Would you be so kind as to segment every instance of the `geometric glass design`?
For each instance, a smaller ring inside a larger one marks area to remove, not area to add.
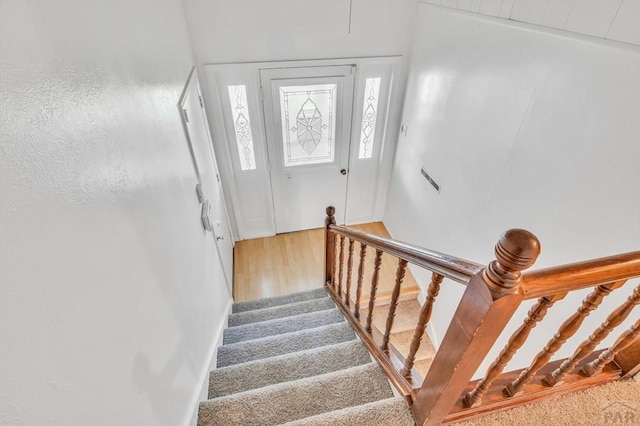
[[[255,156],[247,102],[246,85],[238,85],[236,86],[228,86],[229,95],[231,106],[233,121],[240,162],[241,170],[251,170],[256,169]]]
[[[373,153],[373,145],[375,134],[376,122],[377,116],[380,85],[380,78],[367,78],[365,84],[365,92],[363,105],[362,124],[359,151],[359,159],[371,158]]]
[[[318,84],[316,85],[280,87],[280,97],[284,167],[333,162],[335,150],[335,117],[337,84]]]

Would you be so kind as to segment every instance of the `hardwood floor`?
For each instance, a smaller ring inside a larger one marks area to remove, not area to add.
[[[271,237],[241,241],[236,244],[234,251],[234,298],[236,302],[283,295],[323,286],[324,238],[324,230],[320,228],[311,230],[281,234]],[[390,293],[395,281],[396,259],[385,255],[380,273],[379,295],[381,302]],[[373,249],[368,249],[365,270],[362,302],[368,300],[369,285],[374,255]],[[383,236],[389,237],[389,233],[381,222],[353,225],[353,228]],[[403,299],[418,294],[419,289],[409,270],[403,285]],[[354,274],[353,283],[356,282],[358,246],[354,254]]]

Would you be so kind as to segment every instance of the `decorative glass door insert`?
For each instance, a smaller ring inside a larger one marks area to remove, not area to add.
[[[318,84],[302,86],[282,86],[279,90],[284,161],[285,167],[333,162],[335,155],[335,121],[337,89],[337,84]]]
[[[352,109],[355,68],[350,66],[260,69],[260,75],[264,98],[263,102],[273,201],[275,229],[277,233],[316,228],[322,223],[325,208],[330,205],[335,206],[340,215],[344,216],[346,196],[351,136]],[[338,222],[345,223],[339,216]]]

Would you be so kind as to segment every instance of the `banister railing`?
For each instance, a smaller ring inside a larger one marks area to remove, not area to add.
[[[408,262],[440,274],[459,283],[466,284],[472,276],[483,269],[483,265],[427,249],[414,245],[379,236],[342,226],[331,225],[330,231],[335,234],[347,237],[351,240],[364,244],[367,246],[404,260]]]
[[[636,286],[630,296],[606,317],[602,324],[565,359],[551,361],[552,357],[581,327],[586,317],[602,303],[603,299],[633,278],[640,277],[640,251],[524,273],[522,271],[532,266],[540,252],[540,243],[534,235],[524,230],[509,230],[502,235],[495,248],[496,259],[486,266],[405,243],[336,225],[333,207],[328,207],[325,225],[326,263],[325,274],[327,290],[391,381],[410,403],[417,423],[421,425],[435,425],[478,415],[548,396],[555,395],[622,378],[640,371],[640,319],[622,333],[611,347],[598,349],[599,344],[629,317],[634,308],[640,304],[640,285]],[[433,272],[424,303],[418,315],[408,355],[399,363],[391,357],[389,349],[390,337],[408,262]],[[464,294],[423,382],[415,384],[416,375],[412,374],[415,358],[445,278],[466,284]],[[586,288],[593,288],[576,310],[570,314],[527,368],[505,373],[503,369],[527,340],[532,329],[542,322],[550,309],[570,292]],[[386,319],[380,340],[376,341],[372,328],[372,315],[376,307],[376,297],[382,260],[386,254],[397,258],[395,281],[388,305]],[[537,299],[481,380],[470,380],[523,301]],[[361,306],[367,247],[375,250],[368,307]],[[355,255],[357,272],[356,279],[352,279]]]
[[[595,286],[599,284],[631,279],[640,275],[640,251],[636,251],[597,259],[541,269],[524,274],[521,286],[522,292],[528,300],[545,295],[559,294],[569,291],[574,291]]]

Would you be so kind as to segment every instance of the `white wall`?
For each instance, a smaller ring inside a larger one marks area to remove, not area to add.
[[[0,3],[0,342],[0,422],[4,425],[181,425],[189,421],[230,299],[209,234],[203,233],[195,190],[196,178],[176,105],[193,63],[182,6],[178,0],[48,1],[7,0]]]
[[[349,22],[350,0],[331,0],[327,1],[301,0],[268,1],[258,0],[184,0],[185,8],[197,63],[202,75],[206,75],[203,64],[324,59],[404,55],[409,49],[415,0],[353,0]],[[234,217],[251,216],[242,220],[252,225],[244,233],[234,220],[235,234],[243,238],[253,238],[270,234],[264,230],[273,229],[272,200],[263,193],[270,190],[268,169],[262,164],[258,164],[258,170],[250,176],[237,176],[231,168],[232,160],[213,87],[206,83],[203,89],[228,205],[234,209]],[[389,149],[380,166],[380,173],[383,178],[378,197],[382,202],[376,212],[379,220],[383,208],[394,149],[401,98],[397,97],[392,100],[392,112],[389,116],[385,145]],[[395,89],[403,94],[405,69],[402,62],[396,71]],[[254,142],[264,144],[262,132],[253,131]]]
[[[548,27],[591,36],[633,44],[640,45],[640,27],[636,18],[640,12],[640,0],[482,0],[422,0],[429,3],[488,16],[506,19]]]
[[[416,32],[402,122],[408,126],[407,135],[400,138],[384,220],[393,237],[484,264],[493,259],[493,246],[502,232],[515,226],[529,229],[540,238],[543,250],[536,267],[548,266],[640,249],[640,198],[640,177],[636,161],[640,156],[640,48],[476,16],[423,4],[417,9]],[[577,308],[584,291],[551,309],[547,322],[534,331],[531,341],[508,368],[527,364],[565,318]],[[462,292],[461,285],[449,282],[439,296],[433,320],[436,338],[441,339]],[[559,356],[567,356],[615,305],[630,293],[629,289],[613,296],[597,314],[592,316],[575,339],[571,339]],[[438,194],[419,173],[423,165],[443,189]],[[427,274],[417,272],[422,285],[429,283]],[[511,330],[525,317],[521,310]]]

